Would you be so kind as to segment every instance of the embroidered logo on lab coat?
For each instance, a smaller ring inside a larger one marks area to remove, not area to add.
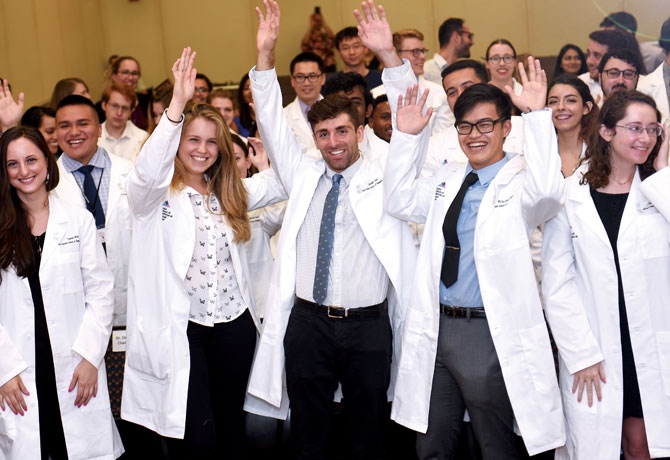
[[[161,215],[162,221],[165,221],[167,217],[172,218],[173,216],[170,207],[169,203],[167,200],[163,202],[161,210],[162,210]]]
[[[436,186],[434,198],[435,201],[439,198],[443,198],[445,195],[446,182],[442,182]]]

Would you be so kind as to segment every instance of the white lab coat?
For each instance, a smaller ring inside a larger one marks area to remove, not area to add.
[[[492,181],[481,202],[477,218],[474,243],[474,255],[483,303],[508,394],[520,432],[531,455],[563,445],[565,437],[562,409],[549,339],[533,270],[528,238],[533,229],[559,211],[563,187],[555,133],[551,118],[551,111],[547,109],[524,115],[525,154],[513,156]],[[401,424],[420,432],[426,432],[439,329],[439,281],[444,248],[442,225],[448,208],[461,185],[466,166],[462,163],[446,164],[431,177],[415,181],[416,170],[411,161],[421,153],[417,145],[422,137],[395,132],[392,137],[390,157],[384,180],[387,197],[387,211],[406,220],[427,223],[418,257],[410,307],[408,311],[391,417]]]
[[[297,97],[283,109],[288,123],[290,127],[295,134],[302,147],[303,152],[316,147],[314,142],[313,133],[310,125],[303,115],[298,98]]]
[[[590,77],[590,73],[588,71],[578,76],[578,78],[585,82],[589,88],[594,101],[597,101],[597,105],[601,108],[604,102],[604,97],[603,93],[602,88],[599,82],[595,80]]]
[[[663,68],[664,63],[663,63],[649,74],[640,76],[637,87],[637,90],[646,94],[653,98],[655,101],[657,108],[660,112],[663,120],[667,120],[670,119],[670,108],[668,102],[668,96],[664,79]]]
[[[155,131],[145,144],[128,179],[127,188],[133,223],[132,256],[129,263],[128,310],[126,360],[121,411],[121,418],[144,426],[164,436],[182,438],[184,434],[190,361],[187,327],[190,309],[190,300],[184,286],[184,281],[191,259],[195,242],[195,222],[191,203],[187,193],[169,190],[174,170],[174,160],[179,144],[183,123],[175,126],[163,116]],[[286,198],[284,191],[271,169],[244,180],[248,195],[249,209],[265,206]],[[222,220],[227,235],[235,274],[242,297],[248,306],[257,328],[259,321],[252,294],[245,244],[232,241],[233,230]]]
[[[126,320],[127,287],[128,281],[128,263],[132,232],[130,212],[125,187],[126,180],[134,164],[130,161],[108,152],[111,162],[111,170],[104,173],[110,175],[110,186],[105,223],[105,232],[107,256],[107,262],[114,276],[114,326],[125,326]],[[55,190],[56,195],[62,200],[85,208],[86,204],[82,191],[72,173],[67,172],[63,166],[62,157],[58,160],[59,174],[59,183]]]
[[[578,305],[586,315],[604,356],[604,367],[607,383],[602,385],[602,402],[595,401],[590,409],[584,399],[580,404],[571,392],[574,370],[567,366],[562,353],[560,376],[568,436],[566,447],[557,451],[556,458],[589,459],[610,459],[619,457],[623,412],[623,380],[619,320],[617,275],[611,246],[606,232],[590,194],[589,185],[578,183],[589,165],[582,165],[566,182],[565,208],[559,215],[545,224],[543,259],[552,261],[544,266],[543,289],[547,311],[569,304]],[[670,457],[670,283],[670,168],[666,168],[641,182],[636,172],[623,213],[617,243],[629,328],[636,367],[649,449],[652,457]],[[552,317],[547,315],[553,330]]]
[[[284,355],[283,340],[290,313],[295,301],[296,277],[296,253],[297,235],[306,215],[319,180],[326,168],[325,160],[298,154],[300,148],[281,111],[281,91],[273,70],[269,79],[260,83],[253,69],[249,74],[256,106],[259,129],[273,166],[277,171],[290,197],[287,206],[271,281],[263,330],[251,373],[245,409],[251,412],[277,418],[286,418],[288,406],[284,374]],[[392,390],[398,354],[405,306],[415,263],[415,249],[409,227],[402,221],[384,213],[382,180],[386,153],[376,153],[373,159],[363,151],[361,166],[352,179],[349,189],[349,198],[355,215],[370,245],[384,267],[390,279],[388,298],[390,318],[394,333],[394,352],[392,363],[390,394]]]
[[[68,456],[72,459],[115,459],[124,452],[112,415],[107,388],[104,358],[112,326],[113,299],[112,295],[113,279],[97,239],[95,225],[89,212],[61,201],[55,194],[51,193],[49,201],[49,217],[39,273],[45,311],[54,361],[57,391]],[[40,459],[39,414],[35,381],[35,333],[34,306],[28,279],[18,277],[13,269],[3,271],[0,292],[0,385],[19,374],[30,395],[23,398],[29,407],[24,416],[14,415],[9,408],[0,412],[0,459]],[[74,405],[77,390],[67,391],[75,370],[83,358],[98,368],[98,394],[85,406],[78,408]]]

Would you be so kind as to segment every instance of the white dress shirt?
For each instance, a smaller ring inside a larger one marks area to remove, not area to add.
[[[131,122],[127,120],[125,129],[118,140],[111,136],[107,130],[106,121],[102,125],[102,133],[98,140],[98,146],[103,148],[108,152],[129,160],[134,163],[144,142],[148,137],[148,133],[144,130],[140,129]]]
[[[332,252],[329,268],[327,294],[323,304],[353,308],[371,306],[382,302],[387,296],[389,279],[387,273],[368,242],[354,214],[349,198],[349,183],[360,167],[362,161],[360,158],[342,173],[335,220],[335,225]],[[303,223],[298,233],[297,244],[296,296],[313,302],[313,290],[322,213],[326,197],[332,186],[332,178],[336,173],[328,168],[320,178]]]
[[[432,59],[428,60],[424,62],[424,73],[423,77],[428,80],[442,86],[442,80],[441,73],[444,68],[448,66],[447,62],[439,53],[435,53]]]

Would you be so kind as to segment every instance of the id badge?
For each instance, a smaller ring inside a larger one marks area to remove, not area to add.
[[[106,242],[105,228],[104,227],[102,228],[97,229],[97,238],[99,243],[104,246]]]
[[[117,330],[112,330],[112,352],[126,352],[126,329],[121,329]]]

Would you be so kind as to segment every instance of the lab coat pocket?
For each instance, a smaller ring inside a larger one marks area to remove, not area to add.
[[[164,379],[168,376],[170,369],[170,362],[172,355],[170,348],[170,328],[151,330],[142,332],[136,331],[128,337],[127,343],[126,360],[126,364],[130,367],[159,379]]]
[[[0,458],[10,458],[10,454],[17,435],[16,423],[13,418],[18,416],[13,414],[5,403],[5,411],[0,411]]]
[[[670,331],[656,332],[656,339],[658,350],[660,365],[660,369],[665,396],[670,396]]]
[[[524,358],[524,363],[530,378],[536,390],[543,392],[549,391],[553,386],[557,385],[557,380],[553,357],[551,351],[546,324],[542,323],[530,328],[524,329],[519,331],[521,345]]]
[[[642,258],[646,259],[658,258],[670,256],[670,246],[667,235],[668,227],[668,223],[660,213],[656,213],[640,217],[641,224],[640,228],[644,230],[645,234],[641,241]]]

